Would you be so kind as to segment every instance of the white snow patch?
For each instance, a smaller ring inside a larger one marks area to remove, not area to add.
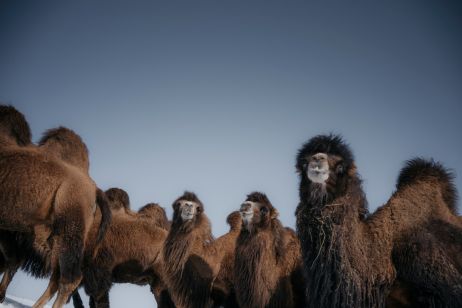
[[[31,308],[34,303],[34,301],[17,297],[11,295],[7,295],[4,302],[0,304],[0,308]],[[50,306],[46,305],[45,308],[50,308]]]

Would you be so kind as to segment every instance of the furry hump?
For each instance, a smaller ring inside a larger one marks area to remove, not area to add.
[[[39,142],[39,146],[46,148],[51,154],[57,154],[60,159],[79,167],[86,172],[89,173],[89,156],[87,147],[79,135],[72,130],[62,126],[60,127],[50,129],[45,132]]]
[[[148,203],[142,207],[138,210],[138,214],[148,219],[154,224],[159,227],[165,230],[169,230],[170,228],[170,223],[166,214],[165,209],[158,204],[156,203]]]
[[[23,114],[17,110],[13,106],[7,105],[0,105],[0,134],[5,133],[15,140],[19,146],[25,146],[31,144],[31,133],[29,125],[25,118]]]
[[[441,183],[443,198],[448,207],[452,213],[457,214],[457,203],[458,197],[457,190],[454,183],[454,173],[448,169],[445,168],[442,164],[431,159],[427,159],[416,157],[406,162],[399,175],[396,186],[397,190],[401,189],[405,186],[418,181],[422,181],[431,179],[435,179]]]
[[[349,166],[353,163],[354,157],[350,148],[343,139],[340,135],[328,134],[330,135],[318,135],[312,138],[302,146],[297,155],[297,161],[296,168],[298,172],[303,171],[304,157],[318,153],[323,153],[332,155],[336,155],[342,157],[345,163]]]
[[[239,211],[234,211],[228,215],[226,220],[227,224],[231,227],[231,230],[235,230],[239,228],[242,224],[242,219]]]
[[[111,205],[114,209],[118,209],[122,207],[126,209],[130,209],[130,201],[128,193],[122,189],[113,187],[105,191],[106,195],[111,204]]]

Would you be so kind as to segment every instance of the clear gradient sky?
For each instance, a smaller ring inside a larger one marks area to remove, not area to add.
[[[134,210],[149,202],[160,202],[171,216],[171,202],[186,189],[195,191],[203,201],[216,237],[226,232],[225,217],[239,206],[247,193],[256,190],[264,191],[279,210],[284,225],[295,227],[294,213],[298,200],[295,155],[301,144],[315,134],[331,132],[341,133],[353,148],[372,211],[386,201],[393,191],[396,177],[403,161],[417,155],[440,160],[457,173],[457,189],[462,190],[462,7],[459,1],[388,0],[384,1],[110,1],[0,1],[0,101],[14,105],[25,114],[32,128],[34,140],[38,140],[44,130],[63,124],[81,134],[90,151],[91,175],[101,188],[119,187],[128,191]],[[116,285],[110,293],[111,307],[154,307],[154,300],[147,287]],[[10,294],[36,300],[44,290],[47,282],[18,274],[9,290]]]

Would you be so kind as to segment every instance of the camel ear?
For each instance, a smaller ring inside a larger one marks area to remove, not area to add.
[[[277,210],[278,209],[273,208],[272,212],[271,213],[271,219],[273,219],[277,218],[279,214]]]
[[[352,177],[356,174],[357,168],[356,170],[356,166],[353,162],[348,170],[348,176]]]
[[[297,162],[296,167],[296,171],[298,174],[302,174],[306,170],[308,163],[306,162]]]
[[[336,174],[339,175],[343,175],[345,171],[346,167],[344,166],[343,162],[342,162],[338,164],[335,169],[336,169]]]

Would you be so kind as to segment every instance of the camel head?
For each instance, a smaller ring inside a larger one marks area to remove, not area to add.
[[[181,218],[181,223],[184,224],[193,223],[199,220],[204,211],[204,208],[202,203],[194,193],[190,192],[186,192],[174,202],[172,206],[174,211],[174,220],[178,222]]]
[[[269,200],[265,194],[257,192],[253,192],[247,196],[247,198],[242,204],[240,210],[241,215],[244,228],[249,229],[263,229],[269,227],[274,219],[277,219],[278,215],[278,211],[274,208]]]
[[[305,198],[309,198],[319,205],[323,205],[330,200],[341,195],[346,191],[348,183],[348,178],[356,174],[356,169],[353,158],[353,155],[347,144],[338,136],[330,134],[331,135],[319,135],[309,140],[298,152],[296,167],[301,178],[300,189],[301,195]]]

